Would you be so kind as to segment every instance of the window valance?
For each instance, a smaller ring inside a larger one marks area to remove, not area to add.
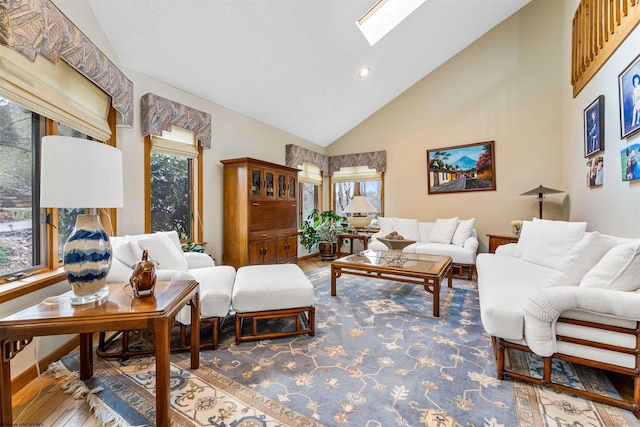
[[[337,171],[345,167],[367,166],[371,169],[375,169],[379,173],[386,172],[386,151],[377,151],[373,152],[369,152],[334,156],[329,157],[329,175],[333,175]]]
[[[152,135],[162,135],[162,131],[170,131],[172,126],[189,130],[194,132],[196,139],[200,140],[202,148],[211,148],[211,115],[195,109],[159,96],[147,92],[141,99],[141,112],[142,130],[143,136]]]
[[[55,65],[61,59],[112,97],[112,107],[119,112],[118,124],[131,127],[133,123],[133,83],[122,73],[115,66],[54,4],[46,0],[16,0],[16,1],[0,3],[0,13],[3,17],[0,27],[0,44],[12,49],[33,62],[38,54]]]
[[[305,163],[317,165],[326,176],[329,171],[329,158],[325,155],[304,148],[293,144],[289,144],[285,146],[286,154],[285,152],[286,157],[285,161],[287,166],[297,168]]]

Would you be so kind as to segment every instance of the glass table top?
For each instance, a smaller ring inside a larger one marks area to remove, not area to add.
[[[353,254],[337,260],[336,262],[361,265],[366,263],[373,266],[403,268],[402,269],[430,272],[441,265],[446,264],[444,256],[412,253],[405,253],[401,251],[381,251],[368,249],[357,254]]]

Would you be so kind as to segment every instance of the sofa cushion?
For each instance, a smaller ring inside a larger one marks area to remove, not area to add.
[[[113,257],[130,268],[133,268],[137,263],[141,261],[143,252],[137,243],[125,237],[111,237],[111,241]]]
[[[574,222],[543,220],[535,218],[529,228],[526,245],[522,254],[522,259],[534,263],[556,269],[564,257],[576,243],[584,237],[586,226],[586,222]]]
[[[230,266],[221,265],[209,268],[195,269],[189,271],[190,276],[200,284],[199,290],[200,294],[200,318],[225,317],[230,312],[232,290],[236,274],[236,270]],[[190,307],[187,306],[181,310],[176,318],[178,322],[187,325],[191,324],[190,313]]]
[[[544,266],[528,262],[519,258],[486,253],[482,253],[477,256],[476,265],[478,280],[478,289],[480,301],[481,319],[484,327],[488,334],[510,340],[521,340],[524,336],[524,308],[532,294],[545,283],[554,270]]]
[[[600,260],[614,245],[610,239],[606,239],[598,232],[587,233],[579,242],[575,244],[561,262],[556,271],[549,279],[547,284],[550,286],[578,286],[585,275],[591,268],[597,264]]]
[[[633,240],[627,243],[620,244],[610,249],[594,267],[586,273],[580,284],[581,287],[603,288],[621,291],[637,291],[640,287],[640,252],[640,240]]]
[[[524,220],[522,225],[520,234],[513,256],[518,257],[522,257],[524,250],[526,246],[530,236],[530,232],[532,225],[533,221]]]
[[[418,223],[417,219],[411,219],[397,218],[393,217],[393,231],[395,231],[406,239],[419,241],[420,239]]]
[[[443,219],[436,219],[429,238],[429,242],[437,243],[450,244],[451,242],[458,224],[458,217]]]
[[[465,220],[459,220],[451,241],[452,244],[459,246],[464,246],[465,242],[472,234],[475,226],[475,218]]]
[[[476,253],[463,247],[451,244],[446,245],[439,243],[416,243],[409,246],[416,246],[410,251],[423,254],[446,256],[450,256],[452,258],[452,262],[458,264],[469,264],[467,265],[475,264]]]
[[[393,218],[380,217],[379,216],[378,221],[380,228],[379,232],[382,237],[384,237],[391,233],[393,230],[394,232],[393,223]]]
[[[146,235],[138,240],[138,244],[142,250],[148,250],[149,258],[158,263],[157,269],[162,270],[174,270],[185,271],[189,268],[182,251],[178,249],[168,236],[163,233],[154,233]]]

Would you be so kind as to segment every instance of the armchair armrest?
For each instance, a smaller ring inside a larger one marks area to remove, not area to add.
[[[208,254],[196,252],[185,252],[184,255],[188,265],[188,269],[211,267],[215,266],[215,262],[213,260]]]
[[[540,289],[531,296],[524,308],[524,330],[525,338],[530,349],[537,354],[544,357],[550,356],[557,351],[555,331],[555,325],[562,312],[569,310],[581,310],[608,317],[622,318],[636,321],[640,321],[640,312],[638,308],[640,304],[640,292],[628,292],[596,288],[590,288],[567,286],[559,286]]]
[[[464,245],[463,247],[468,250],[472,251],[473,253],[477,253],[477,251],[479,244],[477,237],[473,236],[471,236],[465,240]]]
[[[515,255],[515,251],[517,247],[517,243],[510,243],[502,245],[501,245],[495,249],[495,254],[497,255],[514,257]]]

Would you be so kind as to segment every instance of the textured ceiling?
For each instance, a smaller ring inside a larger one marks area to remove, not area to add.
[[[531,0],[428,0],[374,46],[370,46],[355,24],[356,20],[374,4],[373,0],[86,0],[92,10],[122,65],[136,71],[322,146],[329,145],[496,25],[527,4]],[[366,79],[356,75],[362,66],[369,66],[372,72]]]

